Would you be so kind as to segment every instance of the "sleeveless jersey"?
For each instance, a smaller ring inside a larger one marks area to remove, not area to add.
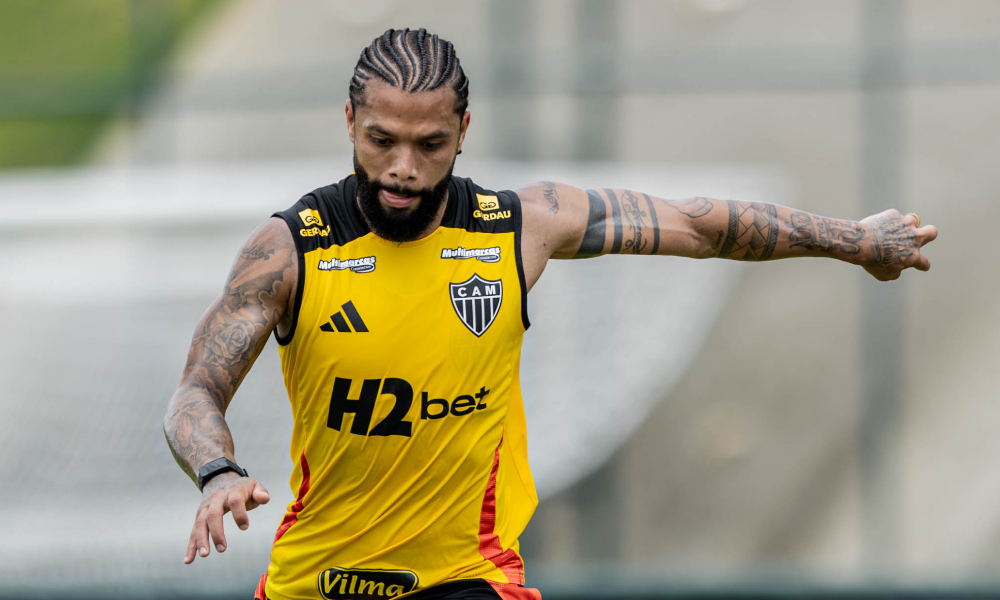
[[[356,203],[356,179],[353,175],[338,183],[315,190],[278,215],[290,226],[298,254],[298,285],[291,331],[278,341],[284,380],[295,418],[290,450],[294,466],[290,483],[297,500],[290,504],[275,537],[264,590],[270,599],[389,599],[447,582],[483,578],[505,599],[540,598],[536,590],[526,589],[517,540],[538,503],[528,463],[525,424],[518,374],[522,335],[528,326],[525,282],[520,253],[521,207],[515,192],[487,192],[467,179],[452,177],[443,224],[426,238],[406,243],[389,242],[371,233]]]

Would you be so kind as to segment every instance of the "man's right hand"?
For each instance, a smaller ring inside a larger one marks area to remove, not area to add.
[[[209,536],[214,543],[217,551],[221,553],[226,549],[227,544],[223,528],[223,515],[232,511],[234,521],[241,530],[245,530],[250,526],[247,511],[269,502],[269,494],[262,484],[251,478],[241,476],[234,472],[226,472],[213,478],[204,486],[202,502],[199,507],[184,559],[184,564],[192,564],[197,553],[206,558],[210,552]]]

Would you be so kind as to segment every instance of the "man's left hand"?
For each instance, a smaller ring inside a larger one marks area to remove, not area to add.
[[[866,218],[860,222],[869,228],[872,242],[866,259],[861,263],[865,270],[880,281],[888,281],[897,279],[903,270],[910,267],[923,271],[930,270],[930,262],[926,257],[921,255],[921,248],[937,237],[937,228],[932,225],[917,226],[917,218],[911,214],[904,216],[897,210],[891,209]]]

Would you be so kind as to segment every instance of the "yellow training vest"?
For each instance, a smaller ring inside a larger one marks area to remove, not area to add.
[[[294,417],[291,451],[294,468],[290,482],[297,499],[289,506],[275,537],[264,590],[271,599],[393,598],[442,583],[467,579],[485,579],[504,598],[537,598],[537,591],[526,589],[517,540],[538,503],[527,459],[526,430],[518,377],[521,340],[527,325],[525,282],[520,254],[521,214],[519,198],[512,192],[489,192],[462,178],[452,177],[443,224],[425,239],[399,245],[372,234],[355,203],[356,180],[352,177],[314,191],[280,214],[293,233],[299,257],[298,290],[292,330],[279,341],[282,370]]]

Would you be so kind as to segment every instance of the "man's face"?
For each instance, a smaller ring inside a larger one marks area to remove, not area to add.
[[[470,119],[468,111],[461,119],[455,113],[455,92],[446,86],[437,90],[412,93],[403,91],[376,80],[370,80],[367,85],[364,105],[354,114],[349,100],[345,107],[349,136],[355,147],[354,160],[358,186],[359,206],[376,235],[394,241],[410,241],[419,238],[442,213],[456,153],[460,150]]]

